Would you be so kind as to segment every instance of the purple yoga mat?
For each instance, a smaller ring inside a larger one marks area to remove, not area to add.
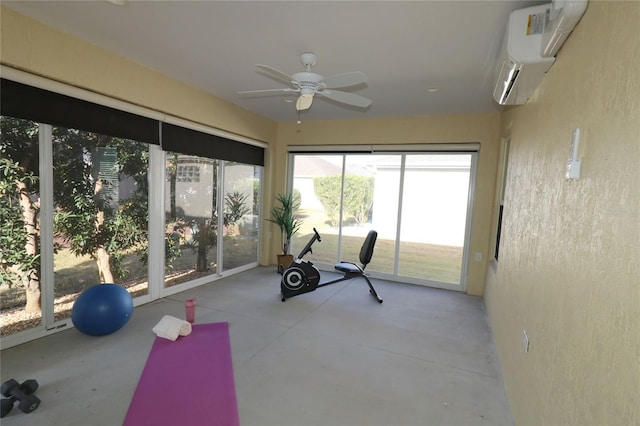
[[[228,329],[228,323],[194,324],[190,335],[178,338],[175,342],[157,337],[153,345],[123,424],[127,426],[151,425],[155,426],[204,425],[219,425],[230,426],[239,425],[239,420]]]

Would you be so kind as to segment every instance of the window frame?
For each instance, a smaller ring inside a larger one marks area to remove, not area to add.
[[[129,119],[134,123],[142,123],[147,135],[157,129],[158,142],[151,136],[138,141],[149,143],[149,167],[148,171],[149,187],[149,211],[162,213],[149,216],[149,247],[164,247],[164,200],[165,152],[162,148],[162,125],[178,128],[179,132],[193,133],[203,140],[215,140],[226,148],[233,147],[234,156],[247,152],[251,153],[248,163],[264,169],[264,158],[268,144],[176,117],[171,116],[92,92],[1,65],[3,87],[19,88],[26,85],[29,93],[46,96],[49,101],[65,100],[76,109],[87,107],[92,111],[99,111],[118,118],[115,122],[122,123]],[[53,160],[51,128],[57,125],[100,133],[99,129],[109,128],[110,120],[98,119],[97,128],[75,123],[42,123],[51,120],[35,120],[20,115],[29,114],[23,100],[14,98],[19,106],[8,107],[6,112],[4,107],[11,104],[3,92],[2,102],[3,115],[12,116],[11,107],[21,111],[16,118],[31,119],[39,124],[40,175],[41,179],[41,229],[40,252],[42,257],[41,266],[41,283],[53,282],[53,188],[52,184]],[[41,299],[42,309],[41,324],[34,328],[2,337],[2,348],[8,348],[65,329],[72,325],[71,318],[55,321],[54,314],[55,295],[53,289],[41,284]],[[159,284],[164,282],[164,249],[150,250],[148,268],[149,294],[134,298],[134,307],[156,299],[203,284],[195,280],[172,291],[163,290]],[[254,262],[234,269],[224,270],[225,275],[233,274],[258,266],[260,242],[258,242],[258,255]],[[107,130],[109,136],[125,137],[134,140],[138,138],[116,131]],[[220,278],[223,274],[219,271],[215,276],[210,276],[206,283]],[[50,101],[46,107],[37,114],[45,114],[52,109]],[[261,171],[260,194],[263,190],[265,172]]]

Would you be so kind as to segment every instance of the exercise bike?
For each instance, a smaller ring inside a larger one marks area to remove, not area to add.
[[[359,266],[354,263],[342,261],[335,265],[335,269],[343,273],[343,277],[324,283],[320,283],[320,271],[309,261],[302,258],[308,253],[312,253],[312,246],[316,241],[321,242],[321,237],[315,228],[313,228],[314,234],[310,240],[300,253],[283,273],[281,281],[281,290],[282,302],[289,298],[302,294],[314,291],[318,288],[343,281],[359,277],[364,278],[368,284],[370,293],[379,303],[383,303],[364,271],[372,257],[377,237],[377,232],[373,230],[369,231],[361,249],[359,259],[363,266]]]

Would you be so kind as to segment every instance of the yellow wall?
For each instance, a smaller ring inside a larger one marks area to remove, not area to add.
[[[154,70],[147,68],[6,8],[0,7],[0,34],[1,38],[0,57],[2,64],[74,86],[157,111],[265,142],[271,142],[275,139],[276,123],[168,77]]]
[[[591,1],[583,18],[557,56],[557,60],[528,104],[512,108],[502,116],[503,136],[512,135],[506,191],[504,221],[499,263],[488,269],[485,298],[516,425],[640,425],[640,41],[640,2],[609,2]],[[582,133],[579,153],[582,158],[582,175],[578,181],[567,181],[564,176],[572,132],[578,126]],[[530,350],[525,354],[521,344],[523,329],[529,334]]]
[[[499,146],[500,115],[497,113],[473,115],[416,117],[392,119],[328,121],[319,121],[309,122],[299,125],[292,123],[279,123],[277,142],[274,146],[278,158],[285,162],[288,145],[385,144],[469,143],[478,141],[481,145],[478,161],[472,231],[470,250],[472,260],[469,265],[467,285],[467,293],[474,295],[483,295],[486,263],[489,257],[491,216],[494,194],[494,186]],[[285,190],[286,168],[285,163],[280,163],[278,169],[273,171],[273,184],[277,192]],[[478,262],[474,261],[476,252],[482,253],[482,261]]]

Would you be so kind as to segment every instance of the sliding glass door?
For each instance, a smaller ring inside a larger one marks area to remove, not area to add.
[[[262,166],[163,151],[147,143],[68,127],[54,126],[7,116],[0,116],[0,217],[2,224],[0,239],[0,338],[12,337],[11,343],[25,341],[35,334],[69,327],[73,304],[82,291],[95,284],[115,283],[124,287],[140,303],[218,279],[222,271],[237,271],[257,265]]]
[[[1,77],[2,111],[0,123],[0,337],[5,348],[70,327],[73,304],[84,290],[96,284],[114,283],[123,287],[133,296],[136,305],[210,282],[220,277],[222,271],[231,274],[257,265],[261,183],[264,160],[264,144],[181,119],[25,74],[14,70],[12,79]],[[47,88],[39,88],[23,81],[34,81]]]
[[[294,159],[293,188],[293,197],[300,200],[300,209],[297,213],[303,220],[300,230],[292,239],[292,254],[296,255],[306,244],[313,235],[313,227],[323,236],[322,242],[313,246],[313,253],[307,256],[315,262],[328,264],[335,262],[337,252],[339,245],[341,193],[340,192],[344,157],[340,155],[296,155]]]
[[[64,127],[52,127],[53,186],[54,224],[54,276],[55,320],[70,318],[73,304],[79,294],[88,287],[101,283],[118,283],[124,287],[134,296],[148,295],[148,283],[146,262],[148,233],[148,144]]]
[[[259,198],[262,167],[251,165],[171,152],[166,152],[165,202],[165,232],[168,237],[165,241],[165,287],[170,287],[240,267],[256,264],[258,253]]]
[[[368,231],[374,229],[379,233],[375,254],[367,270],[380,276],[420,284],[462,290],[465,286],[466,264],[466,248],[468,244],[468,226],[475,159],[475,152],[412,152],[407,153],[357,154],[292,154],[293,171],[291,185],[295,196],[300,197],[300,209],[298,213],[304,220],[303,227],[294,239],[293,251],[301,249],[312,234],[312,228],[316,228],[323,238],[321,243],[317,243],[308,258],[319,265],[330,266],[340,260],[357,261],[361,245]]]
[[[41,240],[39,220],[41,191],[40,186],[41,180],[39,166],[39,127],[38,122],[0,115],[0,221],[2,229],[0,233],[0,336],[5,336],[37,327],[42,323],[42,294],[40,286]]]
[[[168,287],[217,273],[217,223],[216,218],[218,209],[217,200],[217,188],[219,161],[207,158],[170,152],[166,152],[165,202],[165,233],[169,238],[165,238],[165,275],[164,286]]]
[[[400,239],[398,261],[398,276],[421,280],[458,285],[462,284],[463,263],[470,180],[471,154],[422,154],[405,156]]]
[[[244,267],[256,263],[258,255],[258,243],[260,196],[260,187],[262,172],[262,167],[234,162],[224,162],[224,187],[223,228],[222,235],[223,239],[222,266],[223,271]]]

